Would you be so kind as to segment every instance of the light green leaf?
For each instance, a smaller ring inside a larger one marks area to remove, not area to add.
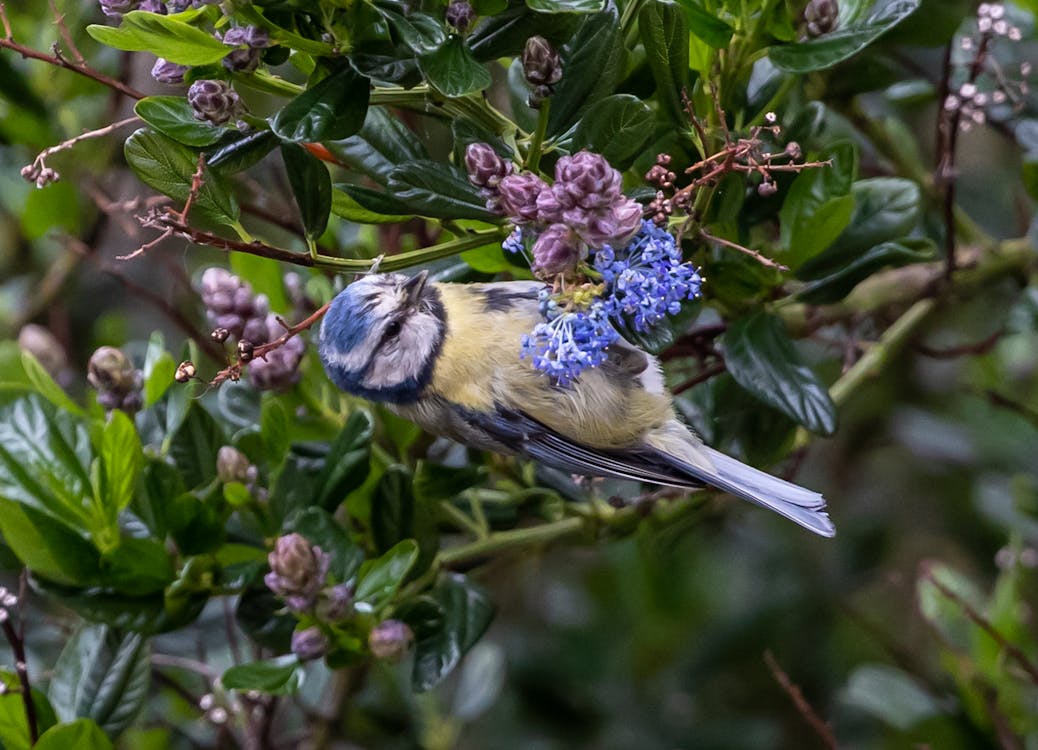
[[[34,750],[114,750],[111,742],[102,729],[94,722],[88,719],[79,719],[69,723],[61,724],[53,727],[45,732],[34,747]]]
[[[30,351],[22,350],[21,355],[22,365],[26,375],[36,391],[54,406],[78,416],[82,416],[84,412],[64,391],[51,376]]]
[[[224,688],[242,691],[256,691],[271,695],[287,695],[295,693],[301,687],[305,674],[297,658],[292,653],[272,659],[234,666],[229,669],[222,675],[221,682]]]
[[[388,602],[400,586],[418,557],[418,545],[412,540],[403,540],[379,558],[366,562],[361,568],[355,596],[356,601],[366,603],[376,610]]]
[[[218,62],[232,50],[211,34],[176,18],[145,11],[131,11],[123,16],[121,25],[117,28],[101,25],[91,25],[87,27],[88,33],[99,42],[118,49],[129,51],[146,51],[174,63],[190,66],[199,66]]]

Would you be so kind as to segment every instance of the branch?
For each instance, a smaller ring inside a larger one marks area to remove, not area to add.
[[[134,99],[141,99],[145,97],[144,93],[116,79],[97,71],[85,63],[79,63],[68,60],[58,53],[49,55],[16,42],[13,37],[12,29],[6,13],[5,3],[0,3],[0,22],[4,26],[5,38],[0,38],[0,48],[10,49],[25,58],[38,60],[57,67],[69,70],[99,83]]]
[[[15,670],[21,685],[22,700],[31,744],[35,744],[39,737],[39,731],[35,705],[32,694],[32,688],[28,672],[24,635],[25,625],[20,605],[24,595],[24,585],[25,577],[23,572],[19,595],[14,595],[4,587],[0,587],[0,615],[3,633],[11,648],[15,661]],[[16,630],[11,620],[11,610],[17,607],[19,624]]]
[[[777,683],[793,702],[797,710],[819,737],[828,749],[835,750],[839,747],[836,738],[828,724],[822,719],[804,697],[800,689],[780,667],[770,650],[765,650],[763,660],[768,667]]]
[[[754,259],[762,265],[784,272],[788,272],[790,268],[763,255],[759,252],[743,246],[736,243],[713,235],[702,229],[699,229],[699,236],[708,242],[715,243],[738,251]]]

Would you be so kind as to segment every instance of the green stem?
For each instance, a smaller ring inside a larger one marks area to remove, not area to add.
[[[480,540],[442,551],[437,558],[440,566],[447,567],[473,561],[480,558],[518,548],[551,542],[574,535],[584,529],[585,523],[584,519],[571,517],[545,524],[531,527],[499,532]]]
[[[368,272],[375,268],[381,271],[397,271],[451,256],[503,239],[504,231],[496,228],[474,232],[466,236],[430,247],[406,252],[376,260],[340,258],[317,254],[314,259],[314,266],[348,272]]]
[[[536,128],[534,132],[526,155],[525,170],[536,173],[538,169],[542,153],[543,144],[548,124],[551,98],[543,100],[539,113]]]
[[[495,109],[481,96],[473,95],[456,98],[445,98],[427,85],[419,85],[409,89],[390,87],[373,89],[370,96],[370,104],[376,106],[392,106],[416,110],[425,114],[440,115],[448,118],[463,117],[483,126],[500,136],[507,136],[514,133],[516,128],[511,120]]]

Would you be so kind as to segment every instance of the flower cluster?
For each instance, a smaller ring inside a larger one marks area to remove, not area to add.
[[[270,590],[285,601],[289,609],[298,613],[309,611],[316,605],[319,594],[325,586],[332,558],[319,547],[311,544],[301,534],[293,533],[278,538],[274,550],[268,554],[268,563],[271,569],[265,576],[264,581]]]
[[[830,33],[836,29],[839,18],[839,8],[837,0],[811,0],[805,8],[803,16],[808,37],[815,38]]]
[[[99,4],[102,11],[106,16],[119,20],[123,14],[136,10],[164,15],[168,13],[178,13],[190,7],[200,7],[207,4],[215,4],[219,0],[157,0],[99,0]]]
[[[223,58],[222,62],[225,68],[231,71],[244,72],[251,72],[257,69],[264,49],[270,46],[271,42],[269,34],[266,30],[253,26],[239,26],[231,28],[224,33],[222,40],[225,45],[236,47],[233,51]]]
[[[88,362],[87,375],[88,382],[97,392],[98,403],[107,410],[119,409],[131,414],[139,410],[143,404],[142,388],[143,384],[143,375],[141,371],[134,368],[127,356],[117,348],[109,346],[103,346],[95,351]]]
[[[540,295],[541,314],[545,321],[536,325],[531,333],[523,336],[521,342],[520,357],[531,359],[533,366],[553,379],[557,384],[565,386],[577,378],[583,370],[603,364],[607,357],[607,347],[618,339],[619,335],[611,324],[605,306],[600,298],[595,298],[583,309],[568,309],[557,302],[545,288]]]
[[[240,106],[240,96],[225,82],[220,80],[202,79],[191,84],[187,94],[187,99],[193,110],[196,119],[207,121],[215,125],[221,125],[227,122],[236,115]]]

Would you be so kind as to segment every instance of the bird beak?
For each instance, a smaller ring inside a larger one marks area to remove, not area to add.
[[[406,281],[401,287],[405,293],[407,301],[410,305],[415,305],[420,299],[427,282],[429,274],[428,270],[423,270]]]

